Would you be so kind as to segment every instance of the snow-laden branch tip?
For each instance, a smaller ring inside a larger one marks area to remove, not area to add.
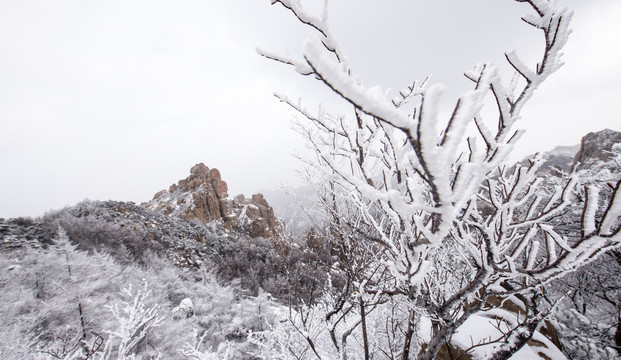
[[[304,53],[304,57],[309,65],[325,84],[342,97],[354,105],[362,111],[379,119],[393,126],[404,129],[412,130],[415,124],[413,120],[409,119],[406,114],[396,109],[391,100],[387,99],[384,92],[378,88],[366,88],[357,81],[350,75],[346,71],[339,62],[327,54],[325,48],[321,42],[315,38],[310,38],[306,43]]]

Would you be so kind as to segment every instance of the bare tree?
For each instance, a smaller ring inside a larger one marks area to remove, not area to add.
[[[441,119],[439,101],[442,89],[426,80],[413,82],[392,99],[376,88],[367,88],[355,75],[327,24],[327,10],[320,17],[312,16],[297,0],[270,0],[285,7],[302,23],[310,27],[315,35],[306,42],[302,58],[296,59],[259,50],[262,56],[291,66],[301,75],[314,77],[353,106],[353,117],[333,116],[323,111],[313,113],[283,95],[275,94],[279,99],[299,112],[306,119],[296,125],[315,151],[315,156],[309,162],[329,184],[327,190],[340,205],[329,209],[336,214],[333,228],[352,238],[377,245],[377,266],[382,265],[391,278],[382,282],[360,280],[356,286],[367,295],[402,298],[412,311],[431,320],[431,336],[418,353],[421,359],[434,359],[444,345],[448,348],[452,337],[471,316],[492,307],[490,298],[503,299],[515,294],[523,304],[522,318],[494,341],[493,359],[508,358],[529,341],[550,311],[542,310],[540,286],[578,268],[621,244],[620,218],[621,212],[620,182],[615,183],[610,200],[600,200],[598,187],[588,185],[582,216],[582,232],[573,238],[558,234],[550,220],[559,215],[568,207],[578,186],[573,178],[546,196],[537,191],[542,181],[535,175],[542,161],[536,157],[526,166],[507,166],[507,157],[523,131],[514,129],[524,106],[540,84],[561,66],[561,50],[567,41],[572,12],[556,6],[553,0],[515,0],[527,4],[535,12],[522,18],[529,25],[541,31],[545,41],[544,53],[534,68],[524,63],[513,50],[504,55],[516,73],[507,85],[492,64],[481,64],[465,74],[473,84],[473,89],[458,99],[450,118]],[[489,103],[494,104],[495,118],[485,118],[480,110]],[[468,127],[477,129],[470,135]]]

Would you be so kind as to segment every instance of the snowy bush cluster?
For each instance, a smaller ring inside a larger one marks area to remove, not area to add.
[[[250,331],[265,331],[274,323],[286,318],[282,309],[270,296],[263,292],[254,297],[248,296],[234,281],[226,285],[219,283],[208,265],[199,270],[181,268],[154,254],[144,254],[143,263],[122,264],[106,253],[80,251],[72,244],[61,227],[51,244],[45,249],[21,248],[17,251],[0,253],[0,315],[3,326],[0,330],[0,359],[235,359],[252,358],[251,354],[255,346],[245,340]],[[185,316],[176,316],[182,310]]]
[[[212,233],[213,227],[155,213],[130,203],[86,201],[36,219],[22,218],[0,222],[0,237],[2,241],[0,290],[3,304],[0,308],[3,324],[0,358],[83,359],[131,359],[171,358],[190,359],[253,358],[260,348],[246,340],[250,333],[264,331],[287,319],[283,304],[312,303],[326,284],[330,258],[324,253],[307,251],[297,246],[278,248],[269,240],[232,233]],[[7,340],[17,335],[19,341]]]

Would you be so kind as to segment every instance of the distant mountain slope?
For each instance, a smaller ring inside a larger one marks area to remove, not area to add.
[[[147,209],[131,202],[105,201],[91,201],[87,200],[70,207],[48,213],[44,217],[35,219],[19,219],[0,220],[0,249],[14,249],[24,246],[39,247],[48,245],[60,226],[66,230],[70,239],[83,250],[97,250],[110,253],[125,262],[141,261],[148,252],[166,256],[178,265],[199,266],[206,257],[213,257],[220,253],[222,248],[232,241],[229,235],[218,231],[199,222],[190,222],[177,218],[164,215]]]
[[[294,188],[265,190],[263,193],[273,207],[276,215],[281,220],[287,230],[296,239],[304,237],[313,226],[317,226],[316,222],[318,217],[316,213],[318,209],[317,202],[317,196],[313,187],[309,185]]]
[[[613,161],[615,144],[621,144],[621,132],[605,129],[601,131],[589,133],[582,138],[580,144],[568,146],[558,146],[549,151],[541,153],[541,156],[544,161],[539,170],[539,174],[557,176],[570,173],[575,169],[588,169],[601,167],[604,163],[606,167],[613,167],[617,166]],[[534,155],[530,155],[520,162],[525,165]]]
[[[546,172],[550,174],[566,173],[570,173],[572,170],[573,159],[576,153],[580,149],[580,145],[573,145],[571,146],[558,146],[551,150],[542,154],[543,158],[545,161],[541,167],[539,172]]]

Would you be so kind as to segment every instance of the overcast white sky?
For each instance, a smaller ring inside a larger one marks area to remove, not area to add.
[[[298,54],[307,32],[281,7],[271,6],[269,0],[218,1],[214,0],[0,0],[0,217],[35,216],[85,199],[147,201],[158,191],[187,176],[191,166],[199,162],[219,168],[232,194],[244,193],[248,195],[284,182],[296,182],[294,169],[300,166],[290,154],[304,145],[289,128],[292,112],[271,96],[274,90],[307,100],[309,104],[331,102],[312,79],[299,78],[288,68],[256,56],[255,47]],[[504,50],[515,48],[533,62],[542,45],[539,35],[519,20],[528,7],[509,0],[387,0],[381,1],[331,0],[330,22],[355,71],[369,84],[398,89],[433,72],[433,80],[447,85],[447,103],[471,85],[461,74],[479,62],[490,60],[500,64]],[[564,55],[566,66],[550,78],[528,105],[520,127],[527,129],[516,155],[577,143],[585,133],[606,128],[621,130],[617,104],[621,98],[621,25],[621,2],[617,0],[559,0],[575,10],[573,33]]]

